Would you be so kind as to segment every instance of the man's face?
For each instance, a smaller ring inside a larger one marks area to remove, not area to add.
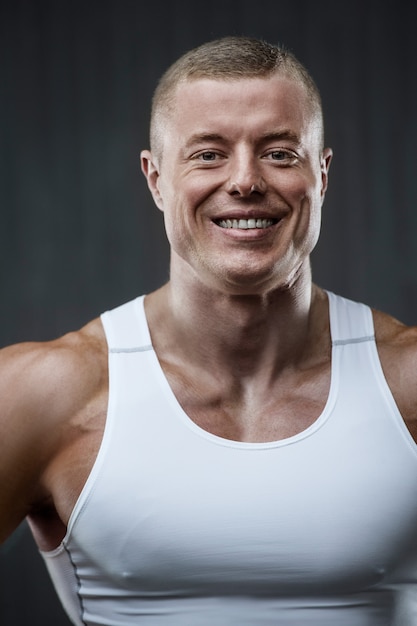
[[[203,79],[181,83],[177,88],[172,112],[166,118],[162,126],[163,146],[159,159],[145,150],[142,154],[142,166],[157,206],[164,212],[166,229],[171,248],[173,276],[182,275],[229,293],[258,293],[291,284],[307,260],[319,235],[321,207],[327,183],[327,174],[331,156],[331,150],[321,151],[321,130],[318,118],[313,113],[305,88],[287,77],[276,75],[268,78],[253,78],[230,81]]]

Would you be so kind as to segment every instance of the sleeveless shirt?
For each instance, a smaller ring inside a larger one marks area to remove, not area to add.
[[[59,595],[72,622],[78,626],[273,626],[416,626],[417,614],[417,448],[402,419],[384,377],[375,344],[371,309],[329,293],[332,346],[331,384],[325,410],[309,428],[287,439],[264,443],[246,443],[227,440],[204,431],[185,414],[169,386],[152,347],[141,297],[101,316],[109,347],[110,394],[106,427],[97,459],[71,516],[66,537],[56,550],[42,554]]]

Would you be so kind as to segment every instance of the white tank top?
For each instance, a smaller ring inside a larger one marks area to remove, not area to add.
[[[243,443],[223,439],[201,429],[185,414],[172,392],[152,348],[141,297],[102,316],[109,347],[110,395],[106,427],[98,457],[71,517],[66,537],[59,548],[43,555],[65,609],[76,626],[288,626],[415,626],[417,622],[417,448],[404,424],[383,375],[374,340],[371,309],[329,294],[332,343],[331,390],[323,413],[307,430],[287,439],[268,443]]]

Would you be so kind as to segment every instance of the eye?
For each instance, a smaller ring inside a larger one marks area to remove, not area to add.
[[[207,162],[211,162],[216,160],[217,156],[217,154],[213,151],[205,151],[197,155],[197,159]]]
[[[288,154],[285,152],[281,150],[279,151],[275,151],[270,154],[271,158],[275,160],[282,160],[288,157]]]
[[[191,160],[198,165],[206,166],[215,166],[220,165],[221,162],[225,157],[223,153],[216,150],[202,150],[195,153],[190,156]]]
[[[276,161],[288,161],[286,162],[292,161],[296,158],[295,154],[288,150],[280,149],[276,149],[278,150],[271,150],[267,155],[271,160]]]

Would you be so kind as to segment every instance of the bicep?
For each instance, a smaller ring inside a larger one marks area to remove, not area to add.
[[[1,351],[0,360],[0,526],[0,542],[4,541],[26,516],[39,490],[39,480],[48,455],[47,445],[48,441],[47,425],[44,418],[40,373],[36,371],[36,355],[29,349],[18,347]]]

